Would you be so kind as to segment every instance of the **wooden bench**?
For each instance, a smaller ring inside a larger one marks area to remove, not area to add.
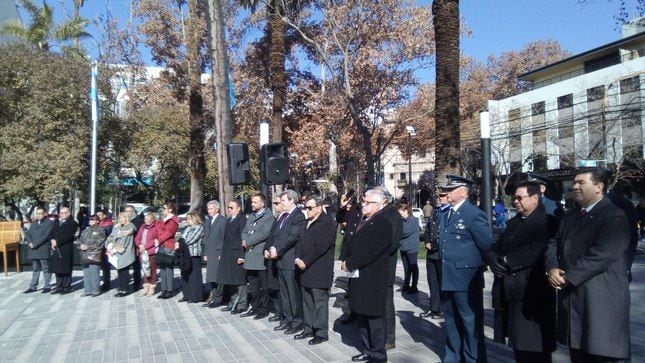
[[[21,228],[21,221],[4,221],[0,223],[0,251],[3,255],[3,264],[5,277],[8,275],[8,253],[11,251],[15,251],[16,267],[16,271],[20,273],[20,250]]]

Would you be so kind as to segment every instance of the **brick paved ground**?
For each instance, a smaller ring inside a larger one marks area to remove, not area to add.
[[[13,273],[0,279],[0,361],[32,362],[36,361],[83,362],[143,361],[148,362],[210,361],[217,362],[348,362],[352,355],[358,354],[359,338],[354,326],[342,326],[338,321],[346,304],[341,280],[332,291],[330,302],[330,341],[314,347],[307,346],[307,341],[294,341],[292,337],[273,331],[274,323],[233,316],[218,309],[206,309],[197,304],[178,303],[179,295],[169,300],[140,297],[138,293],[122,298],[113,298],[114,290],[97,298],[81,297],[82,271],[76,270],[73,277],[75,290],[71,295],[31,294],[21,293],[27,288],[31,272]],[[395,294],[395,304],[397,312],[397,349],[389,351],[390,362],[438,362],[442,354],[443,334],[440,322],[421,319],[418,315],[427,302],[427,287],[424,262],[420,261],[420,293],[415,296]],[[638,255],[634,268],[635,280],[631,287],[632,295],[631,322],[634,363],[645,360],[645,255]],[[492,342],[490,295],[488,288],[485,294],[487,347],[489,362],[511,362],[511,350]],[[561,348],[554,355],[554,362],[568,362],[566,351]],[[492,276],[487,273],[487,285],[489,289]],[[399,263],[398,276],[402,276],[402,268]]]

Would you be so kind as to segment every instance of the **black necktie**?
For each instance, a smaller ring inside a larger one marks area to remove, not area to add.
[[[578,214],[580,215],[578,216],[584,217],[588,214],[587,210],[584,208],[580,210]]]
[[[454,211],[453,208],[449,208],[447,218],[447,222],[450,221],[450,220],[452,216]]]

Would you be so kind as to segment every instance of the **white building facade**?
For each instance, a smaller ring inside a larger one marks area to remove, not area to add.
[[[532,82],[532,90],[499,101],[488,101],[491,125],[492,160],[508,176],[531,171],[539,171],[556,178],[570,174],[565,171],[592,160],[601,165],[614,165],[623,162],[625,158],[640,159],[645,158],[645,113],[642,108],[645,97],[645,32],[624,32],[626,36],[617,41],[568,58],[554,64],[521,75],[519,81]],[[645,29],[645,18],[636,21],[637,30]]]

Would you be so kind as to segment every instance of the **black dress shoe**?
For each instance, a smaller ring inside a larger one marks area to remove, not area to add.
[[[52,289],[51,292],[51,294],[58,294],[62,293],[62,289],[54,288],[56,289]]]
[[[285,323],[282,323],[275,327],[274,326],[274,331],[277,331],[286,330],[290,328],[290,325]]]
[[[177,301],[179,302],[184,302],[189,301],[184,297],[182,297],[182,298]]]
[[[302,330],[303,328],[299,326],[292,326],[284,331],[284,333],[288,335],[297,333],[298,332]]]
[[[294,336],[294,340],[300,340],[308,338],[314,337],[314,334],[312,333],[306,333],[305,332],[297,334]]]
[[[316,336],[307,343],[310,345],[315,345],[328,341],[328,338],[321,337],[317,336]]]
[[[371,358],[369,355],[361,353],[352,357],[351,360],[354,362],[367,361],[371,359]]]
[[[272,315],[274,316],[269,317],[268,321],[271,322],[276,322],[281,320],[281,317],[277,315]]]
[[[23,293],[28,294],[28,293],[32,293],[37,291],[36,289],[28,288],[27,290],[23,291]]]
[[[262,313],[263,312],[259,313],[252,319],[256,320],[260,320],[266,318],[269,314],[268,312],[264,312]]]
[[[71,288],[63,288],[61,292],[61,294],[68,294],[72,292]]]
[[[50,293],[51,291],[51,289],[49,288],[43,288],[41,291],[41,293]]]
[[[248,311],[241,314],[240,313],[240,317],[246,317],[253,316],[257,314],[257,311],[256,311],[252,309]]]
[[[420,317],[424,318],[428,318],[428,317],[435,320],[437,319],[441,319],[442,318],[442,314],[439,312],[428,311],[423,313],[422,314],[421,312]]]
[[[223,312],[228,312],[233,310],[230,306],[226,306],[220,310]]]
[[[157,297],[157,299],[166,299],[166,291],[162,291]]]
[[[235,309],[231,311],[231,314],[234,315],[240,314],[245,312],[247,310],[245,309]]]
[[[418,293],[419,291],[417,287],[411,287],[407,292],[407,293],[412,294]]]

